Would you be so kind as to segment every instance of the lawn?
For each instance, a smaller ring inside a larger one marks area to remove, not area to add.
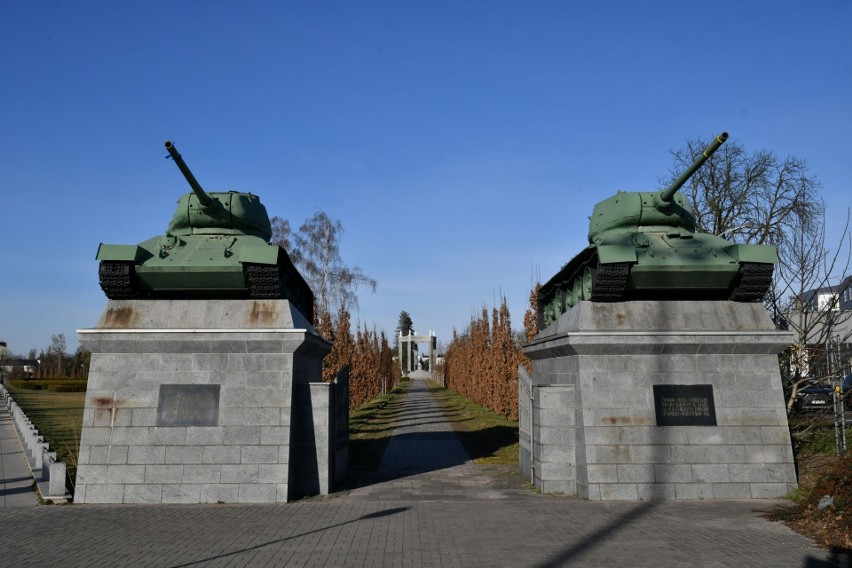
[[[449,423],[461,440],[466,450],[476,463],[487,464],[517,465],[519,458],[518,421],[509,420],[473,402],[453,391],[432,382],[426,382],[429,388],[441,406]]]

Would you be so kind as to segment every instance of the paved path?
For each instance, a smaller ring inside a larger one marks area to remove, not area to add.
[[[473,463],[436,402],[422,381],[413,381],[406,393],[395,429],[384,455],[378,474],[366,485],[347,492],[347,498],[361,500],[387,499],[408,500],[426,500],[447,499],[456,500],[505,499],[531,495],[529,490],[521,489],[524,483],[519,474],[508,476],[505,468],[487,468]]]
[[[0,508],[34,506],[39,503],[35,493],[33,477],[27,463],[27,459],[14,426],[11,415],[5,405],[0,402]],[[2,558],[0,558],[0,566],[2,566]]]
[[[416,381],[407,392],[399,423],[375,483],[325,497],[283,505],[105,506],[79,505],[0,510],[0,526],[16,528],[0,532],[0,566],[256,567],[294,566],[339,567],[432,567],[514,567],[599,566],[820,567],[849,565],[850,558],[815,549],[809,541],[779,524],[766,521],[758,511],[772,504],[753,501],[697,502],[591,502],[560,496],[543,496],[517,487],[502,468],[471,463],[422,383]]]

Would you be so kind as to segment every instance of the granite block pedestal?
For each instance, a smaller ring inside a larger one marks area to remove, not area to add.
[[[331,345],[318,336],[309,321],[286,300],[110,300],[94,329],[79,330],[81,344],[92,353],[74,500],[83,503],[125,503],[282,502],[308,494],[328,493],[333,475],[331,393],[328,384],[321,383],[321,363]]]
[[[761,304],[720,301],[637,301],[618,303],[581,302],[540,333],[524,350],[533,361],[533,372],[520,380],[521,468],[542,491],[572,493],[593,500],[767,498],[782,496],[797,486],[777,356],[792,340],[791,334],[777,331]]]

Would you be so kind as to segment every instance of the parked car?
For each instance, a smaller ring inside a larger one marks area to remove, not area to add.
[[[815,384],[811,384],[798,390],[794,404],[794,408],[799,411],[806,410],[816,410],[826,408],[833,409],[833,388],[829,386]]]
[[[852,407],[849,406],[852,405],[852,374],[848,374],[850,375],[845,376],[841,384],[841,391],[846,409],[847,410],[852,410]]]

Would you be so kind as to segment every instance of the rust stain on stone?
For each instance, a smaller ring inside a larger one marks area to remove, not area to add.
[[[278,319],[278,303],[273,301],[253,300],[250,312],[249,311],[247,324],[252,327],[262,327],[274,325]]]
[[[97,397],[92,399],[92,402],[95,408],[96,415],[99,419],[109,415],[110,423],[110,427],[114,424],[116,416],[121,406],[125,404],[124,400],[107,397]]]
[[[118,308],[108,308],[104,317],[104,326],[108,328],[134,328],[139,316],[133,307],[120,307]]]
[[[617,416],[603,417],[601,421],[605,424],[616,425],[627,425],[640,426],[649,424],[649,420],[645,417]]]
[[[614,458],[619,461],[631,459],[631,450],[629,446],[619,445],[613,445],[612,448]]]
[[[614,317],[615,315],[616,323],[616,327],[619,328],[625,327],[624,326],[627,318],[625,313],[621,312],[615,312]]]

